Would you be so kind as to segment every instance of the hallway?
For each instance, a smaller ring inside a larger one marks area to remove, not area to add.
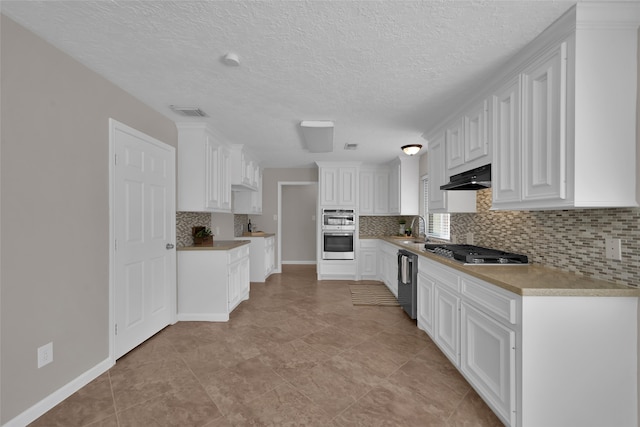
[[[168,327],[119,360],[114,367],[34,422],[32,426],[90,426],[94,427],[157,426],[204,426],[208,427],[258,425],[263,426],[502,426],[500,422],[435,345],[398,307],[352,306],[347,281],[315,281],[315,265],[284,265],[282,274],[272,275],[265,284],[252,283],[250,297],[235,310],[227,323],[181,322]]]

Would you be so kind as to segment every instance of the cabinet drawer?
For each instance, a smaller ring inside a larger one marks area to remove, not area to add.
[[[457,293],[460,292],[460,279],[457,273],[451,271],[447,268],[440,267],[436,263],[430,262],[425,266],[424,271],[422,268],[423,264],[419,264],[419,272],[427,275],[436,280],[440,284],[448,289]]]
[[[228,252],[229,262],[230,263],[232,263],[245,257],[249,257],[250,245],[244,245],[240,247],[233,249]]]
[[[464,299],[477,306],[481,307],[484,311],[512,324],[516,324],[517,314],[517,302],[518,296],[509,292],[487,283],[466,278],[462,278],[462,294]]]

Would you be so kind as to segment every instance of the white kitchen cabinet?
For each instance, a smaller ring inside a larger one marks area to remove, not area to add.
[[[319,169],[319,204],[323,207],[356,207],[358,203],[358,178],[359,164],[317,162]]]
[[[538,203],[538,207],[550,206],[567,199],[566,142],[565,124],[567,119],[566,114],[567,75],[566,71],[567,53],[567,43],[563,42],[546,53],[523,70],[521,74],[514,78],[494,98],[497,104],[496,121],[497,134],[495,138],[496,167],[493,171],[494,184],[493,209],[531,206]]]
[[[492,165],[492,194],[494,207],[501,205],[506,206],[519,203],[521,199],[521,139],[520,126],[521,122],[520,115],[521,107],[520,103],[521,83],[521,76],[516,76],[497,91],[493,98],[494,114],[494,161]]]
[[[178,203],[177,210],[199,212],[205,211],[216,212],[231,212],[230,160],[228,148],[221,142],[222,138],[204,124],[198,123],[178,123]]]
[[[398,261],[398,247],[390,243],[381,240],[379,241],[378,260],[379,271],[378,273],[380,280],[382,280],[392,293],[397,297],[398,293],[397,289],[398,283],[398,269],[397,265]]]
[[[371,166],[367,167],[362,167],[360,171],[359,182],[359,215],[384,215],[389,214],[389,169],[385,166]]]
[[[488,128],[489,109],[487,100],[483,100],[477,105],[470,109],[462,116],[452,121],[450,125],[446,127],[445,132],[447,167],[447,179],[452,175],[467,171],[471,169],[486,165],[492,162],[490,145],[489,140],[489,126]]]
[[[233,191],[233,212],[236,214],[253,214],[258,215],[262,214],[262,198],[263,194],[262,173],[262,169],[258,168],[254,173],[257,191]]]
[[[228,321],[230,312],[241,302],[249,298],[250,286],[250,274],[249,245],[244,245],[228,250],[210,250],[206,249],[177,251],[178,266],[178,320],[185,321]]]
[[[446,148],[445,148],[447,163],[447,169],[453,169],[460,166],[463,166],[465,162],[464,120],[459,118],[453,121],[445,130],[445,140]]]
[[[363,239],[359,241],[358,266],[359,280],[376,280],[378,272],[378,258],[377,254],[378,250],[378,241],[375,239]]]
[[[433,337],[435,342],[455,366],[459,366],[459,314],[460,298],[455,294],[451,292],[444,286],[440,283],[436,281],[434,297],[435,307],[435,318],[437,319],[434,326],[434,332]]]
[[[419,267],[417,279],[417,326],[433,337],[434,330],[435,312],[434,314],[435,306],[434,300],[435,294],[435,282],[436,281],[421,271],[424,269]]]
[[[635,183],[636,167],[636,101],[637,71],[637,30],[640,19],[637,6],[626,5],[606,10],[599,4],[579,4],[564,15],[518,55],[509,81],[520,79],[519,112],[514,126],[521,126],[515,140],[508,141],[499,131],[494,141],[495,159],[493,166],[495,180],[493,209],[516,210],[532,210],[637,206]],[[510,152],[517,149],[518,158],[513,159]]]
[[[445,154],[445,134],[441,133],[428,140],[428,181],[429,213],[468,212],[476,212],[476,191],[444,191],[440,190],[440,186],[448,183],[447,176]]]
[[[460,314],[461,322],[461,347],[460,370],[486,400],[490,400],[493,408],[502,420],[508,420],[508,425],[516,425],[516,334],[514,330],[504,325],[466,302],[462,302]]]
[[[556,296],[521,296],[422,256],[419,260],[418,283],[418,326],[425,331],[458,369],[505,425],[524,427],[579,425],[593,427],[605,425],[625,426],[637,425],[637,376],[628,374],[637,368],[636,350],[638,297]]]
[[[415,156],[395,157],[389,164],[389,213],[393,215],[419,215],[419,198],[420,194],[419,185],[420,181],[419,172],[419,157]]]
[[[231,186],[234,191],[257,191],[257,178],[256,173],[259,168],[256,162],[250,158],[243,144],[230,144],[231,158]]]
[[[250,282],[265,282],[268,277],[272,274],[275,269],[275,236],[258,237],[248,236],[244,236],[240,237],[236,237],[235,240],[246,240],[250,241]]]

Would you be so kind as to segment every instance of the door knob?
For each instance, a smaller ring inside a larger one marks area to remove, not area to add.
[[[174,247],[174,245],[170,243],[167,243],[166,245],[166,249],[169,250],[173,249]]]

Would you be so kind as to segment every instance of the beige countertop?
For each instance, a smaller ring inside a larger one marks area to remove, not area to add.
[[[177,247],[177,251],[189,251],[196,250],[194,251],[203,250],[221,250],[223,251],[233,249],[245,245],[250,244],[250,240],[215,240],[214,238],[213,245],[203,246],[193,246],[195,245]]]
[[[275,233],[256,232],[254,233],[249,234],[245,232],[242,236],[238,237],[235,238],[237,239],[250,238],[254,238],[258,237],[263,238],[275,236]]]
[[[389,236],[380,237],[368,236],[361,236],[360,239],[376,238],[392,243],[402,248],[407,249],[419,255],[500,287],[511,292],[524,296],[613,296],[640,297],[640,289],[634,287],[617,284],[535,264],[525,265],[478,265],[468,266],[422,250],[424,244],[407,244],[401,243],[402,238],[397,238]]]

